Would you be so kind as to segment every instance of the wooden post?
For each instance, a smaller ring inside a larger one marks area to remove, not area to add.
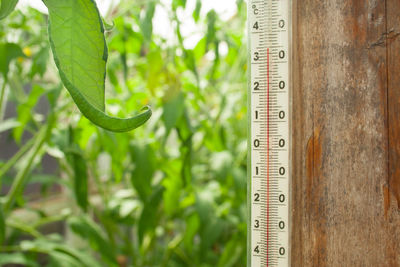
[[[400,0],[329,0],[325,1],[293,0],[293,128],[292,233],[291,266],[400,266]]]

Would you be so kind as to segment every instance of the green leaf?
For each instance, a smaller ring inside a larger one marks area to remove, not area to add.
[[[168,165],[164,167],[166,175],[162,183],[165,189],[163,196],[164,209],[167,215],[173,215],[179,208],[179,202],[183,186],[181,175],[182,161],[178,160],[170,161],[165,163]]]
[[[173,0],[172,3],[172,7],[175,12],[178,7],[182,7],[184,10],[186,6],[186,0]]]
[[[196,4],[195,9],[193,12],[193,17],[196,23],[199,19],[200,14],[202,3],[201,5],[201,0],[196,0]]]
[[[39,238],[32,241],[28,240],[25,240],[20,243],[20,246],[23,251],[28,251],[48,254],[53,259],[52,266],[72,266],[76,267],[85,266],[96,267],[101,265],[94,260],[90,254],[77,250],[69,246],[58,243],[51,240],[42,238]],[[62,259],[67,261],[62,263],[66,265],[58,265],[56,261]],[[55,259],[56,263],[53,263]]]
[[[78,205],[85,211],[87,210],[88,202],[88,179],[86,161],[83,156],[82,152],[77,143],[75,136],[75,132],[69,127],[69,145],[70,149],[66,153],[68,161],[71,165],[73,169],[73,189]]]
[[[144,17],[142,18],[140,26],[145,40],[146,42],[150,42],[152,34],[153,25],[152,21],[155,11],[155,2],[152,1],[148,3],[147,4]]]
[[[18,2],[18,0],[0,0],[0,5],[1,3],[0,10],[0,20],[5,18],[6,17],[13,11],[15,7]]]
[[[7,254],[5,253],[0,253],[0,266],[3,266],[7,264],[16,264],[26,266],[35,267],[40,266],[40,265],[31,260],[26,257],[23,253],[18,252],[16,253]]]
[[[30,75],[31,79],[35,74],[39,74],[41,78],[42,77],[43,77],[47,67],[47,64],[49,56],[49,49],[48,45],[47,45],[43,47],[33,56],[33,60]]]
[[[105,112],[105,83],[106,63],[108,55],[106,43],[104,35],[104,27],[95,2],[92,0],[44,0],[45,5],[49,8],[49,36],[55,62],[64,85],[68,90],[81,112],[91,121],[95,124],[105,129],[117,132],[129,131],[138,127],[147,121],[151,115],[151,108],[145,107],[142,113],[130,118],[124,119],[108,116]]]
[[[136,144],[131,147],[131,155],[132,161],[135,165],[135,169],[132,172],[131,181],[133,186],[136,190],[143,201],[146,201],[151,192],[151,183],[156,167],[154,150],[152,148],[149,144],[143,145]]]
[[[21,48],[17,44],[11,43],[4,43],[0,44],[0,72],[3,73],[3,76],[6,77],[8,73],[9,69],[9,65],[12,60],[19,57],[25,57],[25,56]]]
[[[34,85],[30,93],[28,98],[22,104],[18,105],[17,109],[18,115],[18,121],[20,124],[20,126],[16,127],[13,132],[13,136],[15,140],[16,140],[18,144],[21,140],[22,135],[24,131],[25,131],[27,127],[26,126],[28,123],[32,118],[33,112],[32,112],[37,103],[41,96],[45,91],[46,90],[42,87],[38,85]]]
[[[108,265],[114,266],[116,263],[116,257],[114,253],[114,249],[106,239],[104,234],[101,228],[88,217],[86,216],[82,216],[78,217],[72,217],[68,219],[68,223],[70,227],[73,231],[84,239],[88,241],[91,247],[95,250],[99,252],[104,261],[110,264]]]
[[[219,258],[218,267],[227,267],[236,266],[234,265],[239,263],[238,262],[243,256],[244,247],[243,246],[243,241],[238,238],[236,236],[230,240],[225,246],[224,250],[221,257]]]
[[[0,133],[1,133],[14,128],[19,126],[20,124],[16,119],[12,118],[6,120],[2,122],[1,121],[0,128]]]
[[[184,110],[184,97],[183,93],[179,93],[174,95],[169,95],[168,94],[167,99],[163,100],[165,101],[163,108],[163,113],[162,118],[165,124],[168,133],[174,126],[175,126],[182,115]]]
[[[186,230],[183,241],[186,247],[190,253],[192,253],[194,242],[194,238],[200,227],[200,221],[199,217],[197,213],[193,213],[193,214],[186,218]]]
[[[146,233],[155,234],[155,228],[156,228],[159,215],[159,206],[162,199],[164,189],[161,186],[155,189],[154,189],[153,193],[145,204],[139,220],[138,231],[139,243],[142,244],[143,239]]]
[[[163,61],[162,57],[161,52],[160,50],[155,50],[148,53],[146,63],[147,61],[148,69],[147,86],[150,91],[154,94],[155,92],[155,88],[159,85],[162,74]]]
[[[82,265],[81,264],[76,258],[72,257],[69,255],[61,252],[55,251],[50,251],[49,254],[49,265],[46,266],[49,267],[79,267]]]
[[[206,37],[207,39],[206,44],[207,48],[211,43],[215,41],[216,35],[216,21],[218,16],[216,12],[213,10],[212,10],[207,13],[207,33]]]

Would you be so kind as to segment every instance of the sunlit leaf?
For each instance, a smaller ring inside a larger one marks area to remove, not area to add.
[[[43,0],[49,10],[49,28],[50,42],[54,57],[55,62],[58,68],[62,80],[81,112],[90,120],[97,125],[106,129],[117,132],[128,131],[138,127],[148,120],[151,115],[151,111],[148,107],[140,114],[128,119],[122,119],[108,116],[104,113],[105,109],[104,100],[106,63],[108,55],[104,34],[104,28],[96,4],[93,0]]]

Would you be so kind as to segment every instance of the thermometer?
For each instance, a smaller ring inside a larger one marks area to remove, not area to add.
[[[283,266],[289,266],[290,260],[289,230],[290,226],[289,206],[290,186],[290,152],[291,144],[290,140],[291,86],[290,68],[291,62],[290,44],[291,40],[291,0],[248,0],[249,70],[248,108],[249,126],[248,205],[249,209],[248,230],[248,267]]]

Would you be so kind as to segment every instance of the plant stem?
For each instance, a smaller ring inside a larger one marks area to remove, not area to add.
[[[6,86],[7,82],[7,78],[5,76],[4,81],[4,82],[2,86],[1,85],[0,96],[0,121],[2,121],[3,117],[3,104],[5,93]]]
[[[35,137],[32,137],[27,143],[23,145],[17,153],[0,168],[0,189],[1,187],[2,178],[10,168],[14,166],[19,159],[33,146],[35,139]]]
[[[33,146],[28,155],[25,164],[21,170],[17,174],[14,180],[10,190],[7,195],[6,200],[3,207],[4,214],[6,215],[12,208],[18,195],[22,190],[25,184],[32,165],[36,157],[46,140],[51,131],[54,119],[54,114],[49,114],[48,120],[45,126],[40,129],[38,134],[35,139]]]

